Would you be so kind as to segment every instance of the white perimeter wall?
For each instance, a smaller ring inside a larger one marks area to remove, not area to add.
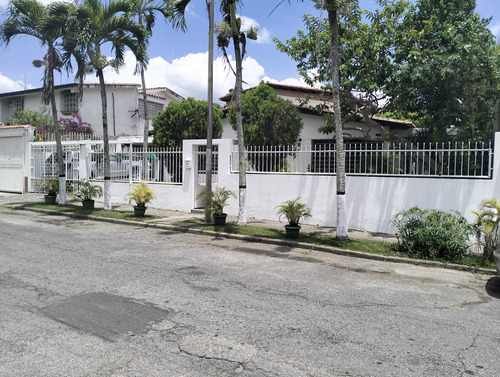
[[[383,177],[368,177],[346,176],[346,191],[348,222],[349,229],[376,232],[395,233],[391,220],[397,212],[416,206],[424,209],[457,210],[472,221],[474,217],[470,211],[476,210],[483,199],[500,198],[500,159],[496,158],[494,164],[493,179],[467,179]],[[263,174],[247,174],[247,203],[248,217],[263,219],[278,220],[275,207],[282,202],[300,196],[311,208],[313,216],[306,223],[336,227],[336,176]],[[205,140],[190,140],[184,142],[184,181],[183,185],[161,184],[151,184],[158,198],[152,203],[153,207],[184,211],[191,211],[195,206],[196,195],[203,188],[196,184],[197,180],[195,151],[198,145],[203,145]],[[219,145],[219,162],[218,185],[227,187],[237,193],[238,189],[238,174],[230,173],[230,151],[234,142],[230,140],[215,140],[214,144]],[[127,203],[125,196],[129,189],[129,184],[112,183],[112,202]],[[238,201],[231,198],[225,210],[229,215],[237,215]],[[495,151],[500,150],[500,132],[495,136]]]

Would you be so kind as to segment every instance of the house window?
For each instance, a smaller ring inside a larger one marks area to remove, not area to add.
[[[148,120],[152,120],[159,112],[163,110],[163,104],[149,101],[147,103],[148,116]],[[139,109],[140,119],[144,120],[144,101],[141,99],[139,99]]]
[[[60,110],[62,114],[68,115],[73,114],[79,111],[79,102],[78,93],[74,93],[69,90],[65,90],[60,93]]]
[[[24,97],[15,97],[17,98],[12,98],[9,103],[9,105],[11,109],[11,114],[14,114],[24,110]]]

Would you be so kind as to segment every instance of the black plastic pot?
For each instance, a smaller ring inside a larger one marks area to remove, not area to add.
[[[295,226],[285,225],[286,234],[286,237],[291,238],[298,238],[299,236],[300,231],[301,227],[299,226]]]
[[[227,214],[223,213],[224,214],[213,214],[212,216],[214,220],[214,225],[220,226],[221,225],[225,225],[226,223]]]
[[[83,208],[87,210],[91,210],[95,208],[95,201],[93,200],[83,200],[82,203]]]
[[[56,201],[57,195],[45,195],[44,197],[46,206],[47,205],[55,205],[56,203]]]
[[[134,206],[134,215],[137,217],[144,217],[145,215],[146,207],[140,207]]]

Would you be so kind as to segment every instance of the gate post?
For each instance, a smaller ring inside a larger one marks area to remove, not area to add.
[[[89,178],[90,166],[88,163],[88,145],[85,143],[81,143],[79,147],[79,179],[82,179]]]

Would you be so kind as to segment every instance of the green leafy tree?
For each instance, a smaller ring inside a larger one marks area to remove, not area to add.
[[[249,146],[287,146],[296,144],[303,126],[303,123],[298,110],[291,102],[278,96],[275,90],[262,81],[256,88],[245,92],[242,96],[242,121],[245,144]],[[236,107],[234,106],[230,109],[228,117],[232,126],[236,131]]]
[[[490,20],[481,19],[475,11],[476,0],[418,0],[414,6],[410,6],[404,18],[397,28],[392,42],[394,62],[396,69],[387,86],[386,91],[391,98],[391,108],[404,112],[417,112],[420,126],[426,130],[422,135],[424,140],[437,141],[449,139],[446,129],[453,125],[458,128],[458,136],[463,140],[491,139],[492,121],[495,101],[498,97],[498,53],[495,49],[494,37],[488,27]],[[387,7],[391,7],[393,2],[387,2]]]
[[[348,120],[362,120],[368,125],[365,137],[370,139],[369,130],[373,125],[383,129],[385,128],[371,118],[385,109],[389,100],[385,89],[394,69],[391,44],[394,34],[394,30],[408,6],[408,1],[399,0],[390,8],[388,7],[374,13],[361,10],[356,0],[345,5],[338,21],[340,93],[340,100],[343,128]],[[305,14],[303,18],[305,29],[297,31],[297,35],[283,42],[275,38],[277,49],[284,52],[297,62],[297,69],[304,80],[311,86],[319,84],[329,93],[332,87],[331,74],[332,63],[330,53],[331,39],[330,20]],[[328,134],[335,132],[334,120],[329,111],[325,113],[325,124],[319,131]],[[325,103],[315,107],[320,113],[332,106],[332,96],[325,96]],[[370,22],[362,21],[366,19]]]
[[[68,23],[67,33],[64,40],[66,62],[72,55],[76,60],[78,65],[77,76],[81,83],[86,73],[95,71],[99,81],[101,98],[103,137],[104,178],[104,210],[111,210],[111,194],[109,146],[106,87],[104,77],[104,70],[108,67],[118,69],[124,62],[124,54],[127,47],[133,52],[139,64],[147,60],[144,44],[145,33],[144,28],[134,22],[130,17],[130,4],[126,1],[119,0],[102,3],[98,0],[83,0],[71,17]],[[110,60],[105,56],[106,46],[111,46],[113,56]]]
[[[44,130],[53,127],[53,119],[48,108],[42,107],[37,111],[28,109],[24,109],[20,111],[13,113],[9,119],[7,124],[16,125],[30,125],[38,130]]]
[[[206,101],[196,100],[191,97],[186,100],[179,102],[170,102],[165,110],[158,113],[153,119],[152,123],[154,130],[154,136],[153,145],[156,147],[181,147],[184,139],[202,139],[206,137],[208,105]],[[222,137],[222,127],[221,112],[215,105],[213,108],[213,134],[216,139]]]
[[[42,102],[46,105],[51,105],[52,115],[52,121],[55,130],[57,155],[63,155],[54,89],[54,71],[60,71],[63,66],[61,54],[56,45],[58,41],[63,36],[66,24],[68,11],[73,5],[57,2],[47,6],[36,0],[14,0],[9,3],[7,20],[0,27],[0,40],[7,45],[17,36],[25,35],[37,38],[47,51],[42,60],[34,60],[33,64],[37,67],[44,67]],[[66,202],[66,185],[65,168],[63,158],[58,158],[59,186],[59,204],[63,206]]]

